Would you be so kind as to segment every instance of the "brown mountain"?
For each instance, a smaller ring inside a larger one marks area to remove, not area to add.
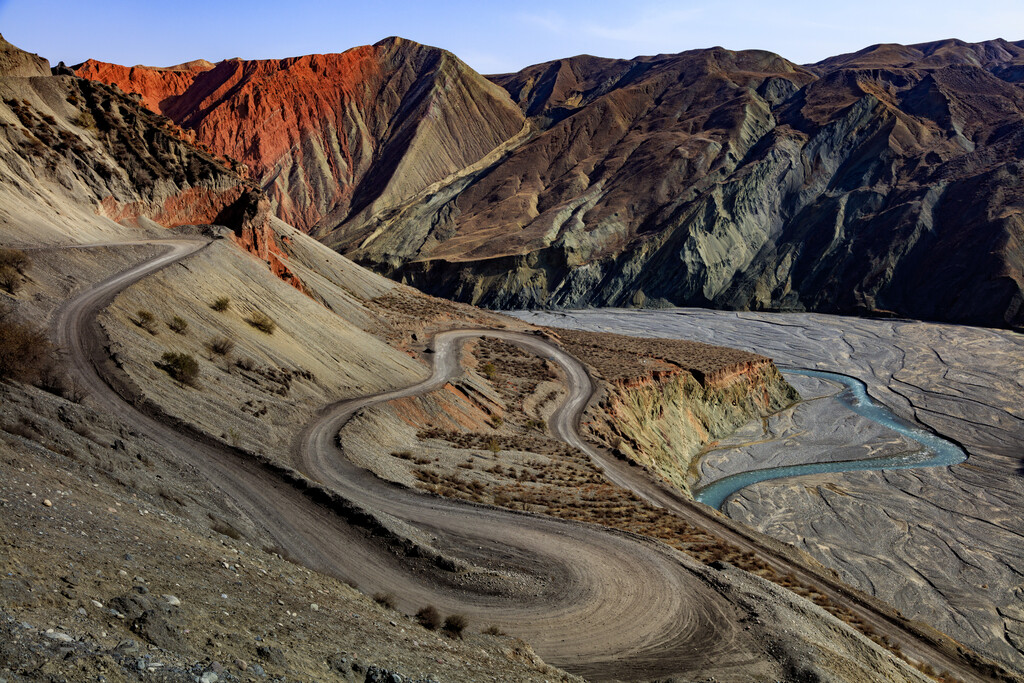
[[[90,61],[74,68],[79,76],[109,83],[138,94],[149,107],[196,133],[197,141],[246,165],[265,187],[282,219],[305,230],[312,230],[321,222],[338,223],[365,209],[391,205],[479,160],[522,129],[526,119],[501,89],[474,72],[450,53],[393,37],[371,46],[355,48],[341,54],[313,55],[284,60],[195,62],[169,68],[125,67]]]
[[[1022,325],[1022,257],[1021,189],[1024,95],[1017,83],[1023,63],[1021,46],[1000,41],[977,45],[948,42],[911,47],[881,46],[802,69],[768,53],[710,50],[625,61],[579,58],[555,62],[497,78],[544,131],[502,162],[402,216],[402,238],[385,233],[378,244],[340,244],[356,258],[436,293],[493,306],[678,304],[733,308],[802,309],[850,313],[893,311],[910,316],[997,325]],[[404,235],[419,229],[420,243]]]
[[[412,141],[393,145],[391,131],[369,136],[370,161],[353,177],[354,164],[324,164],[315,185],[305,160],[324,156],[295,142],[281,173],[256,154],[240,154],[240,139],[261,150],[266,143],[234,91],[209,105],[168,85],[158,106],[219,152],[242,157],[274,192],[281,216],[294,218],[323,241],[363,263],[436,294],[493,307],[677,304],[715,307],[881,313],[1000,326],[1024,326],[1024,224],[1021,217],[1024,144],[1024,44],[997,40],[973,45],[954,40],[911,46],[881,45],[802,67],[768,52],[712,49],[615,61],[582,55],[491,78],[509,94],[505,99],[460,65],[464,94],[456,100],[422,98],[395,120],[391,100],[329,92],[323,98],[350,108],[350,120],[400,121]],[[440,52],[398,40],[362,50],[434,55]],[[285,102],[307,101],[285,84],[294,76],[282,67],[274,84]],[[316,137],[325,127],[298,116],[290,134]],[[142,92],[138,69],[102,77]],[[439,108],[444,112],[444,134],[419,134]],[[529,134],[512,138],[522,119],[508,112],[513,100],[532,126]],[[187,66],[166,71],[169,83],[194,68]],[[403,66],[406,80],[422,71]],[[88,76],[98,67],[86,65],[78,72]],[[193,78],[198,85],[215,68]]]
[[[115,87],[75,77],[59,66],[53,76],[47,61],[16,48],[0,37],[0,177],[0,225],[16,226],[16,243],[31,246],[53,242],[90,242],[127,234],[109,221],[141,229],[217,223],[235,228],[235,241],[264,260],[277,276],[305,292],[269,222],[269,204],[256,186],[227,167],[222,160],[193,144],[194,133],[183,130]]]

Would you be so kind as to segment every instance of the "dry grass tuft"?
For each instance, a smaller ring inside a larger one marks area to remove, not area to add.
[[[246,320],[247,323],[258,330],[267,334],[272,334],[276,328],[276,323],[268,316],[264,313],[257,310],[252,313]]]

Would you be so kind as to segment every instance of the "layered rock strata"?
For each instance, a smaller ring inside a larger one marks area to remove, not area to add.
[[[336,225],[365,211],[391,206],[480,159],[523,128],[525,117],[501,88],[483,78],[449,52],[392,37],[371,46],[357,47],[340,54],[315,55],[279,60],[228,60],[215,64],[199,61],[168,68],[126,67],[88,60],[74,69],[79,76],[118,86],[141,97],[144,104],[194,133],[196,141],[231,159],[258,178],[282,220],[307,231]]]
[[[799,395],[785,380],[770,359],[756,354],[701,343],[662,339],[644,339],[572,330],[557,330],[559,341],[571,352],[592,365],[605,390],[599,403],[589,406],[584,420],[592,438],[605,444],[617,456],[649,469],[686,493],[697,478],[694,459],[704,447],[750,421],[765,417],[799,400]]]

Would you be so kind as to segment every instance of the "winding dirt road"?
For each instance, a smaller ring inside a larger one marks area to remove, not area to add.
[[[477,624],[498,623],[529,641],[548,662],[589,677],[627,679],[686,673],[707,675],[736,674],[750,665],[762,648],[738,622],[744,616],[675,551],[658,542],[594,526],[443,499],[387,483],[352,464],[336,447],[337,431],[359,408],[436,389],[461,372],[457,353],[467,339],[486,335],[510,341],[553,359],[567,373],[569,396],[550,421],[555,435],[590,454],[615,482],[758,555],[784,572],[793,572],[866,617],[882,633],[890,634],[913,656],[970,681],[982,678],[967,662],[906,628],[838,582],[831,582],[712,513],[647,479],[642,473],[593,449],[577,433],[578,418],[593,392],[593,384],[580,362],[537,336],[504,331],[462,330],[438,334],[432,377],[414,386],[327,406],[295,441],[295,453],[307,476],[359,506],[408,522],[434,537],[431,545],[471,567],[460,573],[440,570],[429,560],[397,556],[395,548],[354,525],[282,477],[280,472],[155,413],[154,408],[139,409],[104,347],[105,339],[95,317],[120,291],[148,275],[205,247],[206,241],[167,240],[168,252],[92,287],[63,306],[55,320],[59,343],[69,351],[71,364],[93,400],[157,442],[204,475],[286,551],[311,568],[359,584],[365,591],[390,590],[407,612],[430,603],[445,611],[460,611]]]

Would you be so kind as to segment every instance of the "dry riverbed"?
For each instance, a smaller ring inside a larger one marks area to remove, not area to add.
[[[520,314],[528,322],[644,336],[676,337],[732,346],[768,355],[780,365],[841,372],[865,381],[871,394],[898,414],[961,443],[970,455],[966,463],[951,468],[834,474],[762,482],[741,491],[726,507],[728,515],[807,551],[850,583],[1020,671],[1024,667],[1024,525],[1018,511],[1024,507],[1024,466],[1019,455],[1024,431],[1024,337],[1007,331],[902,321],[856,319],[824,315],[715,312],[698,309],[675,309],[666,311],[611,310]],[[792,419],[814,430],[794,430],[785,443],[793,458],[815,458],[836,423],[812,421],[798,411]],[[891,433],[874,440],[853,441],[854,448],[900,448]],[[713,459],[707,471],[728,467]],[[827,410],[823,418],[839,416]]]

